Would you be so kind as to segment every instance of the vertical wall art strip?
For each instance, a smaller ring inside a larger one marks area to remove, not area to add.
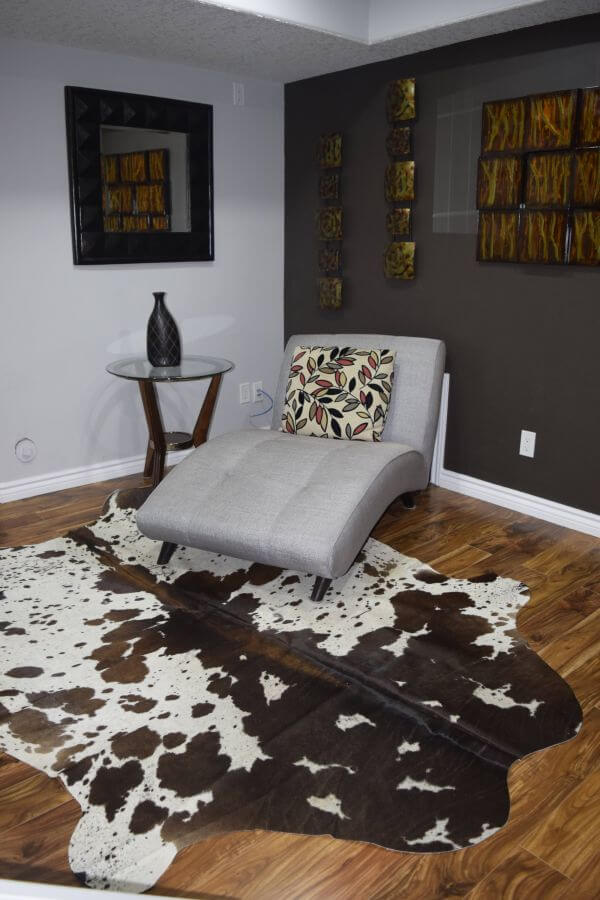
[[[395,80],[388,85],[386,107],[389,129],[386,140],[386,148],[390,159],[385,172],[385,200],[391,206],[386,218],[386,228],[391,239],[384,252],[384,274],[386,278],[410,280],[415,278],[415,244],[412,240],[412,207],[415,197],[415,163],[413,158],[413,137],[411,124],[416,117],[415,78]]]
[[[319,302],[322,309],[339,309],[342,304],[342,260],[343,214],[341,203],[342,136],[339,132],[320,136],[317,151],[317,160],[319,168],[319,196],[320,204],[316,218],[316,230],[319,243],[318,262],[319,273],[318,286]]]

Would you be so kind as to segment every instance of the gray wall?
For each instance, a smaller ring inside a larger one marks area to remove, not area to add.
[[[475,175],[480,143],[481,102],[488,100],[600,83],[600,43],[591,43],[600,33],[599,15],[477,41],[286,85],[286,233],[285,332],[372,331],[443,338],[447,342],[451,389],[445,466],[452,470],[595,512],[600,512],[600,481],[598,477],[600,358],[598,339],[600,320],[600,269],[476,263]],[[382,255],[386,242],[383,173],[386,162],[385,92],[388,81],[408,75],[417,76],[418,120],[414,132],[418,183],[413,232],[417,245],[417,279],[413,282],[391,282],[382,277]],[[316,291],[317,247],[314,230],[318,175],[313,152],[320,132],[344,132],[343,204],[344,208],[344,308],[338,312],[319,310]],[[537,432],[536,456],[532,459],[517,455],[521,428]]]
[[[179,325],[185,352],[228,357],[235,362],[237,370],[225,376],[215,416],[213,434],[247,425],[252,407],[238,404],[238,382],[263,380],[265,388],[273,387],[281,356],[283,319],[283,86],[244,78],[246,106],[232,106],[232,76],[188,67],[39,44],[7,41],[0,43],[0,108],[2,159],[0,170],[0,270],[2,281],[0,342],[0,484],[130,457],[144,452],[146,431],[136,384],[109,376],[103,369],[110,360],[145,352],[145,326],[152,307],[152,292],[162,290]],[[214,104],[215,207],[215,262],[197,263],[74,267],[71,249],[63,88],[67,84],[151,94]],[[198,383],[160,388],[166,424],[176,429],[192,426],[206,386]],[[14,443],[24,435],[36,441],[39,453],[34,463],[22,464],[14,456]]]

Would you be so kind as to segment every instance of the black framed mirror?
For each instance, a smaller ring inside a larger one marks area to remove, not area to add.
[[[214,260],[213,200],[213,109],[211,105],[141,95],[67,86],[65,92],[73,251],[75,265]]]

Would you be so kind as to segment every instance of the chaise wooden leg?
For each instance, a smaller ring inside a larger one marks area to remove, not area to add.
[[[314,583],[311,596],[311,600],[315,602],[320,602],[324,597],[331,585],[331,579],[326,578],[319,576],[317,576]]]
[[[157,563],[160,565],[164,565],[168,563],[177,548],[177,544],[169,542],[163,542],[158,558]]]
[[[401,495],[401,500],[403,505],[405,509],[416,509],[416,504],[415,499],[413,493],[408,492]]]

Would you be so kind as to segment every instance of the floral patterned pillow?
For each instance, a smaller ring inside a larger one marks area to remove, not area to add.
[[[380,441],[388,409],[393,382],[394,351],[343,347],[298,347],[294,349],[280,430],[293,434],[353,440]]]

